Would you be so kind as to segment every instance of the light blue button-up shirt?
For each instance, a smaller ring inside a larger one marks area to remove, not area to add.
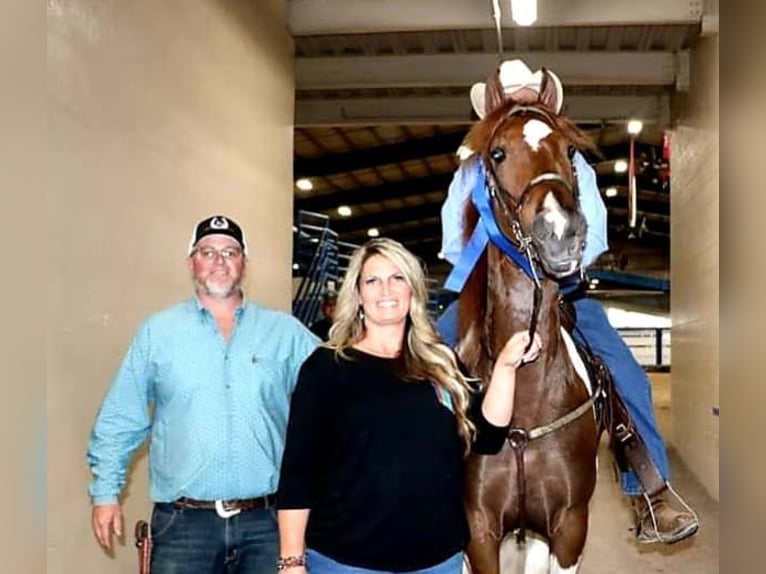
[[[459,258],[463,247],[462,241],[463,217],[466,202],[470,201],[471,192],[476,185],[485,185],[485,179],[477,156],[473,156],[461,162],[449,187],[447,198],[441,209],[442,233],[442,253],[447,261],[455,265]],[[576,170],[580,199],[580,206],[587,223],[586,243],[583,256],[582,265],[586,269],[604,252],[608,249],[607,236],[607,211],[598,188],[595,171],[580,153],[576,152],[573,158],[573,163]]]
[[[228,342],[223,339],[214,319],[196,297],[151,316],[138,330],[104,400],[89,439],[88,460],[94,477],[89,490],[94,505],[115,502],[124,485],[131,456],[149,435],[150,497],[154,502],[169,502],[184,496],[204,500],[250,498],[276,492],[290,400],[301,364],[320,341],[294,317],[246,301],[236,310],[236,325]]]

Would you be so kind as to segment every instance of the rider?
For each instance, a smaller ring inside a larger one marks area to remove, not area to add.
[[[572,300],[576,313],[575,337],[582,345],[587,339],[587,346],[604,361],[639,433],[647,447],[649,455],[665,481],[669,485],[669,468],[666,450],[653,413],[650,384],[646,374],[620,336],[608,321],[605,311],[598,301],[587,298],[583,272],[559,281],[563,292],[573,294]],[[699,526],[696,514],[692,511],[679,511],[670,505],[663,494],[655,495],[650,502],[657,524],[656,530],[636,472],[622,472],[621,483],[623,493],[631,498],[638,525],[637,532],[639,541],[646,543],[660,541],[669,544],[682,540],[696,533]],[[442,208],[442,253],[447,261],[455,265],[462,251],[463,208],[475,185],[485,185],[478,157],[468,148],[463,146],[457,151],[461,162],[450,186],[447,199]],[[573,158],[580,195],[581,209],[588,223],[588,228],[582,266],[584,270],[607,250],[607,212],[597,186],[595,172],[578,151]],[[496,71],[506,99],[525,105],[538,101],[543,75],[541,70],[532,73],[522,60],[505,60]],[[478,83],[471,88],[470,97],[474,110],[481,119],[489,111],[487,103],[500,104],[496,97],[486,97],[486,84]],[[457,305],[452,305],[439,320],[439,328],[446,341],[454,345],[457,341]],[[563,89],[557,76],[548,69],[549,78],[553,80],[557,97],[554,112],[559,114],[563,101]]]

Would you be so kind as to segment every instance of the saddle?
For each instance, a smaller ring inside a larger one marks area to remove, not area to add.
[[[667,489],[667,484],[649,455],[644,442],[636,430],[627,408],[614,383],[611,374],[601,358],[592,352],[590,348],[580,343],[573,337],[575,344],[593,384],[593,388],[600,390],[595,405],[599,438],[605,430],[609,436],[609,446],[613,453],[618,469],[623,472],[634,471],[647,496],[652,497]],[[558,299],[561,325],[571,334],[575,327],[576,312],[571,298],[562,296]]]

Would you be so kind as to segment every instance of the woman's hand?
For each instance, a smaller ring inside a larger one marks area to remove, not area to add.
[[[513,334],[501,351],[496,362],[496,366],[509,367],[516,369],[525,363],[533,362],[538,356],[542,347],[542,343],[539,334],[535,333],[533,341],[528,351],[525,352],[530,340],[528,331],[520,331]]]
[[[482,404],[482,412],[486,420],[495,426],[507,426],[512,418],[515,389],[516,369],[523,364],[535,360],[539,354],[542,346],[540,337],[536,334],[528,351],[524,352],[530,340],[528,331],[522,331],[513,334],[501,351],[494,365],[491,379]]]

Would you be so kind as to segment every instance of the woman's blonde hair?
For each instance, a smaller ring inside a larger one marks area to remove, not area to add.
[[[439,400],[443,402],[443,393],[447,393],[451,399],[451,407],[457,418],[459,434],[466,445],[465,454],[469,452],[476,430],[468,415],[471,391],[468,381],[459,370],[455,354],[443,341],[436,331],[427,312],[427,291],[424,270],[417,258],[398,242],[387,238],[374,238],[358,248],[352,256],[338,295],[333,324],[329,332],[328,346],[335,350],[336,355],[348,358],[346,351],[365,337],[365,329],[359,285],[363,267],[367,260],[375,255],[383,256],[394,264],[402,273],[411,291],[409,310],[402,349],[403,378],[418,383],[428,382],[434,385]]]

